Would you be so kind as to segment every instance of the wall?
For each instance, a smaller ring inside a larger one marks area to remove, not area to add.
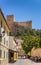
[[[30,28],[31,30],[32,26],[32,21],[26,21],[28,22],[24,21],[26,22],[15,22],[20,26],[21,26],[25,28]]]
[[[13,36],[9,36],[9,49],[14,50],[12,51],[16,51],[16,44],[14,40]]]
[[[1,59],[0,59],[1,60],[1,65],[5,65],[8,64],[8,49],[9,49],[9,36],[7,35],[7,31],[5,30],[5,35],[3,36],[3,33],[1,32],[2,35],[2,41],[0,43],[1,44],[1,48],[0,48],[2,50]],[[5,55],[4,55],[4,51],[5,51]],[[5,38],[5,41],[4,41],[4,38]],[[2,28],[1,28],[2,31]],[[4,43],[5,42],[5,43]],[[5,57],[4,57],[5,56]],[[1,59],[2,59],[2,60]]]
[[[27,21],[21,22],[17,22],[14,20],[14,16],[12,15],[8,15],[6,19],[10,29],[11,29],[11,31],[15,32],[16,29],[18,25],[18,27],[21,27],[28,28],[32,29],[32,21]]]

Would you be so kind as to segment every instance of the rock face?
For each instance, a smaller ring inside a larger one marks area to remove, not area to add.
[[[41,57],[41,48],[36,48],[38,49],[33,48],[31,52],[31,56],[36,57],[34,56]]]
[[[11,29],[11,31],[15,32],[16,29],[20,27],[25,28],[33,29],[32,28],[32,21],[28,21],[22,22],[16,22],[14,16],[12,15],[8,15],[6,19],[10,29]]]

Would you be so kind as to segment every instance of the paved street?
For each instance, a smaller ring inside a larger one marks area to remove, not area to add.
[[[19,59],[14,63],[8,65],[41,65],[41,63],[37,63],[30,61],[32,60],[26,59]]]

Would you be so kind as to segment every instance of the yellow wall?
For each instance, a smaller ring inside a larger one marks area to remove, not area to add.
[[[14,60],[15,62],[18,58],[18,53],[14,52]]]
[[[10,32],[10,31],[6,23],[6,22],[3,17],[1,13],[0,14],[0,21],[2,21],[7,31]]]

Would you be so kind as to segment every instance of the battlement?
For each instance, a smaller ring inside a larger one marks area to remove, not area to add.
[[[15,19],[14,15],[7,15],[7,19],[6,17],[7,22],[10,22],[11,23],[15,21]]]
[[[27,21],[23,22],[13,22],[16,24],[25,28],[32,28],[32,21]]]
[[[14,15],[8,15],[6,19],[10,29],[13,31],[17,29],[17,27],[21,27],[25,28],[32,29],[32,21],[31,20],[29,21],[20,22],[16,22],[15,19]]]

